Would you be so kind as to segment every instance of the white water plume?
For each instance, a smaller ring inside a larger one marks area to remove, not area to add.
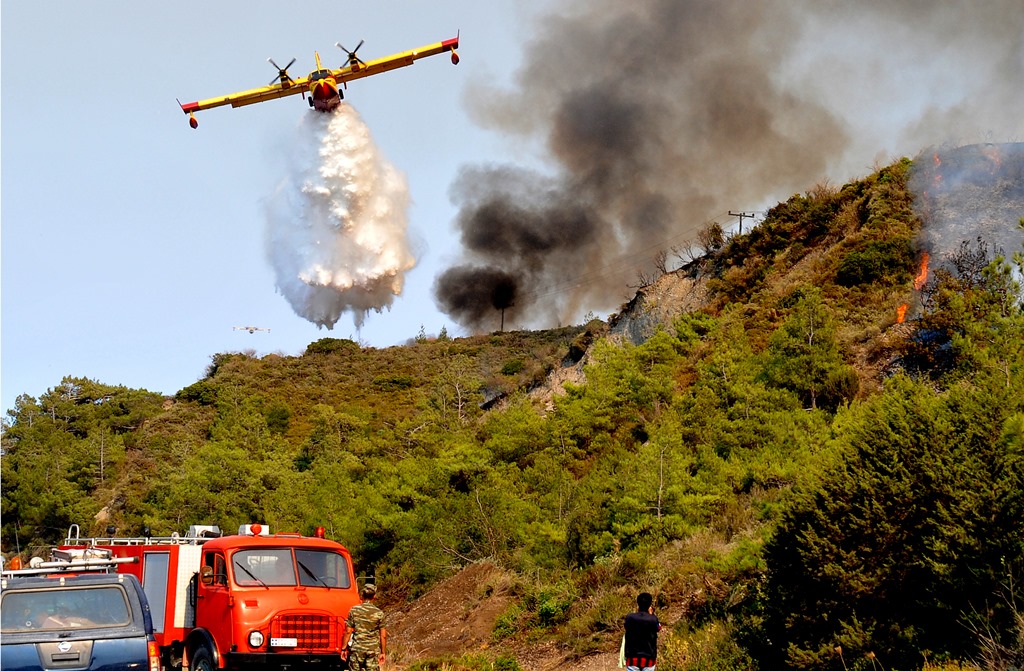
[[[367,127],[352,106],[343,103],[333,114],[307,113],[297,130],[287,176],[267,201],[267,255],[276,275],[276,286],[299,316],[330,330],[344,312],[351,311],[356,328],[361,328],[370,309],[381,313],[403,289],[404,274],[416,264],[407,239],[409,196],[406,180],[378,151]]]

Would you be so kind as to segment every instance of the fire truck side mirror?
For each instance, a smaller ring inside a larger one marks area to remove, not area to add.
[[[209,586],[213,584],[214,580],[214,570],[212,566],[202,566],[200,570],[200,580],[204,585]]]

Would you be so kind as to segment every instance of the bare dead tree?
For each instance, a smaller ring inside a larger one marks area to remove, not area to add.
[[[680,264],[684,265],[690,261],[692,261],[692,254],[690,251],[690,245],[689,241],[683,241],[683,243],[679,245],[675,245],[670,248],[670,251]]]
[[[669,272],[667,267],[668,263],[668,250],[661,250],[655,255],[654,262],[655,268],[663,275]]]
[[[653,273],[649,273],[641,270],[637,272],[637,282],[634,286],[632,283],[629,287],[635,289],[641,289],[651,285],[658,279]]]
[[[837,195],[839,191],[838,187],[826,178],[818,182],[807,192],[807,196],[810,201],[814,203],[829,201]]]
[[[683,265],[692,263],[698,260],[701,256],[695,251],[696,248],[693,242],[689,240],[684,240],[681,245],[672,248],[673,252]]]
[[[723,228],[718,222],[713,221],[706,224],[697,232],[697,244],[705,256],[719,251],[725,244],[725,236]]]

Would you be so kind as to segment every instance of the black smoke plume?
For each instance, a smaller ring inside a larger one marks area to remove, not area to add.
[[[982,135],[1024,136],[1020,74],[1024,67],[1024,15],[1020,1],[902,0],[833,3],[828,0],[651,0],[636,2],[581,0],[561,3],[535,23],[536,35],[525,47],[525,60],[511,89],[478,83],[467,95],[475,120],[540,151],[549,174],[505,166],[466,167],[453,186],[464,257],[437,277],[433,291],[441,309],[470,330],[496,330],[500,311],[512,326],[548,327],[575,320],[588,311],[613,309],[629,295],[640,274],[651,275],[657,253],[681,245],[712,219],[727,224],[728,210],[764,207],[827,178],[843,180],[869,170],[871,163],[916,153],[924,146]],[[495,301],[497,286],[515,299]]]

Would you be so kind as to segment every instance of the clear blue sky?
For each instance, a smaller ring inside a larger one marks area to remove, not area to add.
[[[500,139],[470,123],[461,97],[469,80],[507,81],[521,57],[524,16],[514,1],[366,2],[346,1],[288,3],[249,0],[208,3],[68,2],[45,3],[13,0],[2,4],[2,403],[9,410],[19,394],[41,395],[68,374],[171,394],[201,378],[212,354],[247,349],[296,355],[318,337],[350,337],[379,348],[404,342],[420,331],[459,330],[435,308],[430,289],[434,276],[456,246],[448,190],[459,166],[503,153]],[[303,115],[312,113],[298,96],[240,109],[222,108],[199,113],[200,128],[192,130],[176,104],[268,84],[275,73],[266,58],[282,64],[297,56],[291,75],[301,76],[312,70],[314,49],[334,68],[343,64],[337,41],[351,48],[365,38],[358,55],[368,60],[453,37],[461,30],[460,64],[453,67],[446,55],[421,60],[409,67],[350,84],[346,98],[360,113],[385,157],[406,176],[411,194],[410,235],[419,241],[417,267],[406,275],[405,291],[388,312],[371,313],[360,332],[346,314],[330,332],[300,318],[277,291],[264,249],[262,201],[284,176],[279,132],[288,137]],[[233,331],[238,324],[271,328],[269,334]]]

